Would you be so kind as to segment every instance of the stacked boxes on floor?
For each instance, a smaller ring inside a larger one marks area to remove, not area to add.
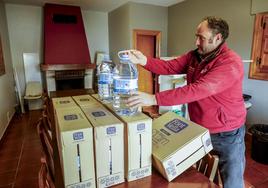
[[[212,146],[209,131],[201,126],[194,123],[185,119],[178,115],[173,112],[169,112],[154,120],[153,125],[153,159],[154,166],[168,181],[172,180],[183,172],[199,160],[210,151],[212,150]]]
[[[152,119],[140,112],[136,113],[135,115],[129,116],[121,116],[116,114],[113,110],[111,102],[103,104],[114,114],[122,121],[124,122],[125,126],[125,131],[124,129],[125,135],[125,178],[129,181],[140,179],[151,175],[152,158]],[[99,99],[97,94],[92,96],[98,100]]]
[[[79,104],[82,110],[88,119],[94,127],[94,143],[95,149],[96,179],[97,187],[107,187],[118,184],[124,182],[124,126],[122,122],[118,119],[101,104],[93,98],[88,95],[79,96],[73,97],[75,101]]]
[[[86,117],[81,110],[75,103],[71,98],[54,98],[52,99],[55,112],[55,116],[57,131],[57,138],[60,157],[64,180],[65,187],[84,187],[91,188],[95,187],[95,180],[94,163],[91,161],[94,161],[93,144],[93,129],[91,125],[88,121]]]

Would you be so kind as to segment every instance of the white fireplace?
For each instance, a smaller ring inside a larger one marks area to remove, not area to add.
[[[71,65],[63,65],[59,67],[55,67],[55,65],[51,66],[41,65],[41,68],[44,72],[45,74],[46,88],[49,95],[51,91],[63,90],[74,89],[92,89],[93,87],[93,74],[95,66],[95,64],[90,64],[85,67],[82,67],[85,69],[79,69],[78,67],[82,68],[81,67],[81,65],[76,65],[75,67]]]

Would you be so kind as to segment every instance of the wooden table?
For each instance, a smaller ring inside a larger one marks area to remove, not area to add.
[[[218,188],[218,186],[212,182],[210,182],[208,178],[196,170],[195,168],[191,167],[171,182],[169,182],[165,179],[153,168],[152,175],[148,177],[130,182],[126,182],[113,186],[113,188]],[[60,164],[59,153],[57,145],[56,136],[55,126],[55,122],[53,122],[52,130],[53,134],[53,147],[54,151],[55,173],[55,184],[56,188],[63,188],[64,186],[63,178]],[[74,90],[76,91],[65,91],[55,92],[51,97],[51,98],[55,97],[70,96],[86,94],[89,92],[87,91],[80,91]]]
[[[208,178],[202,174],[198,172],[195,168],[191,167],[171,182],[169,182],[160,175],[157,171],[153,169],[153,171],[152,176],[147,177],[142,179],[130,182],[125,182],[125,183],[113,186],[115,188],[218,188],[218,186],[212,182],[210,182]]]

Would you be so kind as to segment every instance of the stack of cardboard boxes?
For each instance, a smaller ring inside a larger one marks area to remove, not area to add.
[[[88,95],[79,96],[73,97],[77,104],[79,104],[82,110],[93,127],[94,131],[94,143],[95,155],[96,175],[96,179],[97,187],[107,187],[118,184],[124,182],[124,127],[122,122],[97,101],[93,98]]]
[[[53,99],[53,103],[55,111],[56,126],[57,137],[64,177],[65,187],[74,187],[77,185],[84,187],[107,187],[124,182],[124,178],[131,181],[143,178],[151,175],[152,171],[152,155],[154,159],[153,165],[168,181],[172,180],[208,153],[212,148],[210,137],[208,130],[185,119],[172,112],[169,112],[156,119],[152,123],[152,119],[140,112],[132,116],[121,116],[116,114],[113,110],[111,103],[103,102],[99,100],[98,95],[82,95],[80,96],[57,98]]]
[[[57,141],[58,145],[61,164],[64,180],[65,187],[91,187],[95,187],[95,174],[94,163],[91,161],[94,161],[93,142],[93,129],[91,125],[84,114],[81,110],[76,104],[71,97],[66,97],[64,98],[53,98],[53,104],[55,111],[56,129]]]
[[[104,105],[115,115],[124,123],[125,131],[125,178],[129,181],[131,181],[146,177],[151,175],[152,157],[152,119],[140,112],[138,112],[131,116],[127,116],[117,115],[113,108],[111,103],[104,102]],[[98,100],[99,100],[98,94],[92,96]]]

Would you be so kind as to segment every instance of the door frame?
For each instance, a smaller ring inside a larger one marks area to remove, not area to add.
[[[140,35],[147,35],[156,37],[155,46],[155,58],[160,58],[161,35],[161,31],[148,30],[140,29],[133,29],[133,49],[137,49],[137,36]],[[153,93],[155,93],[159,91],[158,76],[159,75],[153,74],[153,82],[154,80],[153,87],[154,89]]]
[[[133,49],[137,49],[137,36],[140,35],[144,35],[155,36],[156,38],[156,45],[155,54],[156,58],[159,58],[160,56],[160,52],[161,36],[161,31],[147,30],[137,29],[133,29]]]

